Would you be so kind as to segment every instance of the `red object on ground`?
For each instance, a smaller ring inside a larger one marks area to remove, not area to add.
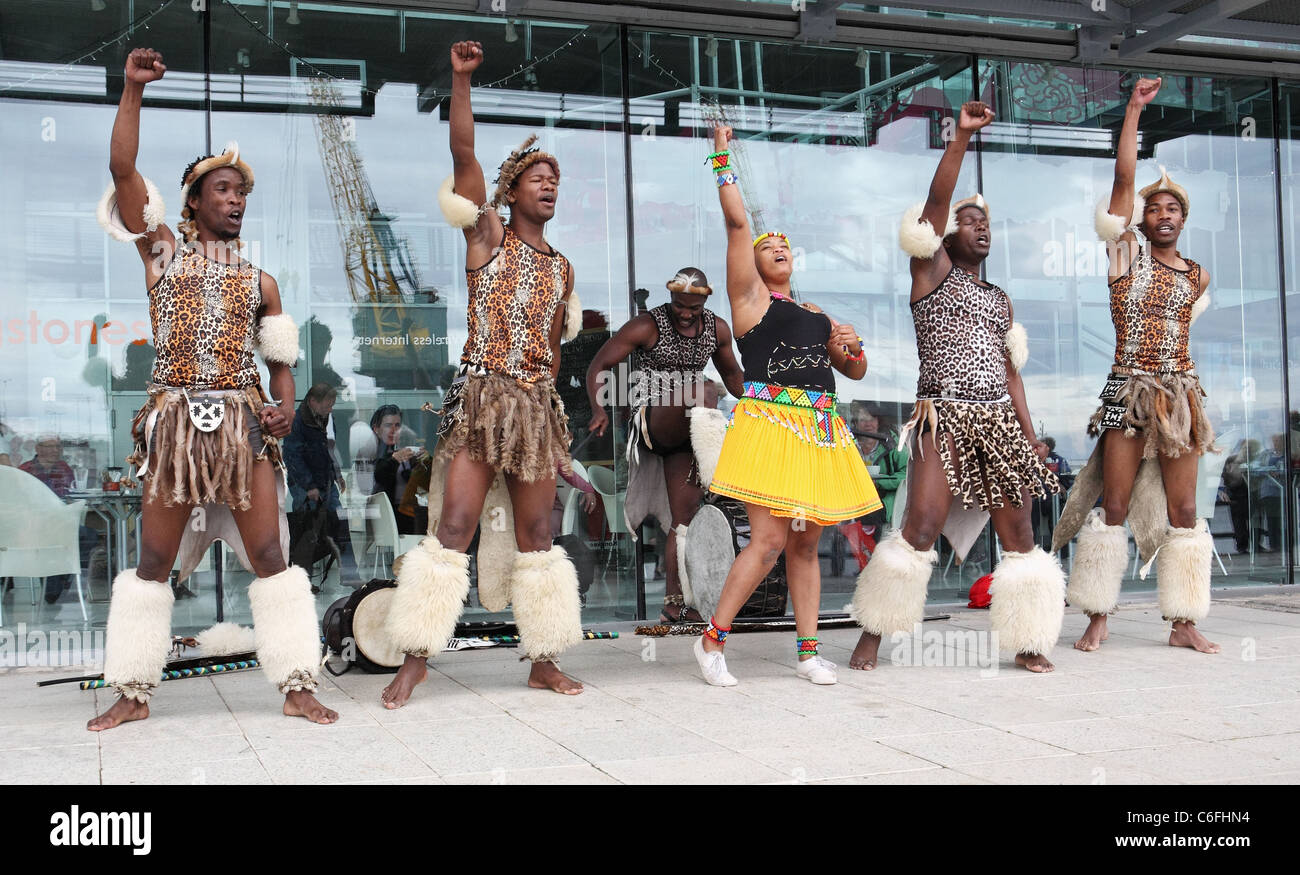
[[[986,574],[977,580],[972,586],[969,592],[969,597],[968,608],[988,608],[991,603],[991,597],[989,593],[989,588],[993,578],[992,574]]]

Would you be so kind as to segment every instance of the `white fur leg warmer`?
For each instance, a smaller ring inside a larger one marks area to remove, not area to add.
[[[1128,561],[1128,535],[1123,525],[1113,526],[1105,525],[1104,509],[1094,508],[1087,517],[1077,536],[1075,559],[1066,590],[1066,598],[1071,606],[1078,608],[1090,615],[1104,615],[1113,612],[1117,605],[1122,580]]]
[[[1048,654],[1059,638],[1064,615],[1064,575],[1058,560],[1040,548],[1036,547],[1027,553],[1003,551],[1002,559],[994,569],[990,592],[991,597],[990,614],[991,627],[997,635],[1000,649],[1020,654]]]
[[[263,673],[283,693],[302,690],[315,691],[322,658],[320,623],[307,572],[301,567],[291,565],[283,571],[269,577],[255,579],[248,589],[253,620],[256,648]]]
[[[672,531],[676,539],[676,558],[681,591],[685,604],[690,607],[697,607],[693,590],[690,584],[686,562],[686,550],[688,530],[687,525],[679,525]]]
[[[850,611],[852,618],[868,632],[885,638],[898,632],[910,633],[923,617],[927,586],[938,554],[934,549],[923,552],[917,550],[902,537],[901,530],[896,529],[880,544],[859,576]]]
[[[579,585],[575,568],[562,547],[554,546],[550,550],[517,554],[512,572],[511,593],[515,619],[521,636],[521,646],[526,656],[534,661],[554,661],[562,651],[582,639]]]
[[[453,635],[469,589],[468,554],[444,548],[434,535],[424,538],[417,547],[405,554],[389,609],[387,624],[389,635],[395,648],[405,653],[426,657],[443,650]]]
[[[160,681],[171,645],[171,616],[174,597],[169,583],[144,580],[137,575],[135,569],[126,569],[117,575],[114,581],[106,630],[104,680],[124,697],[146,703],[152,690]]]
[[[1206,522],[1202,518],[1193,529],[1169,527],[1166,538],[1157,555],[1157,595],[1162,614],[1166,620],[1199,623],[1208,615],[1210,604],[1210,581],[1213,544]]]

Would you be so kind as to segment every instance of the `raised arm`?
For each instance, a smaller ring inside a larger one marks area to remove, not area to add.
[[[449,140],[453,163],[455,193],[469,200],[481,208],[487,201],[486,187],[482,170],[475,153],[474,120],[471,99],[471,76],[483,62],[484,54],[481,44],[473,41],[464,41],[453,44],[450,55],[453,73],[451,101],[449,115]],[[499,242],[501,231],[501,222],[494,210],[482,210],[477,223],[464,229],[468,245],[467,266],[477,267],[485,263],[491,257],[491,248]]]
[[[130,233],[144,235],[134,241],[146,265],[150,285],[162,274],[155,244],[162,241],[168,259],[175,242],[174,234],[160,221],[151,232],[145,219],[145,207],[150,201],[145,180],[136,167],[139,141],[140,112],[145,84],[162,78],[166,71],[161,54],[149,48],[136,48],[128,55],[124,68],[125,81],[111,136],[109,169],[113,180],[121,222]]]
[[[726,287],[734,321],[739,325],[754,325],[760,319],[768,304],[768,293],[755,265],[752,234],[738,185],[726,184],[717,186],[727,234]],[[728,141],[733,137],[732,129],[724,124],[715,127],[714,146],[715,152],[728,151]]]
[[[972,135],[993,121],[994,115],[991,109],[980,101],[969,101],[961,107],[958,124],[952,139],[947,145],[931,183],[920,218],[922,222],[928,222],[936,235],[941,239],[945,235],[950,215],[952,199],[965,155]],[[912,300],[931,292],[951,269],[952,265],[941,242],[933,256],[927,259],[913,257],[909,263],[913,279]]]
[[[1137,139],[1140,117],[1143,110],[1155,97],[1161,86],[1162,78],[1152,79],[1143,78],[1138,80],[1128,103],[1118,143],[1111,197],[1108,211],[1110,215],[1122,218],[1126,227],[1134,210],[1135,198],[1135,180],[1137,157]],[[1113,280],[1127,271],[1131,256],[1131,245],[1137,241],[1133,231],[1126,230],[1119,239],[1130,245],[1116,247],[1110,264],[1110,279]]]

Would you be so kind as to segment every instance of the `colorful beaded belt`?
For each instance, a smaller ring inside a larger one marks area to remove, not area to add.
[[[754,381],[746,381],[744,385],[743,397],[800,407],[805,407],[817,410],[834,410],[836,401],[836,393],[815,390],[794,388]]]
[[[812,415],[814,429],[812,437],[815,443],[824,446],[832,446],[835,440],[833,421],[836,414],[836,397],[834,392],[795,388],[748,380],[744,385],[744,398],[805,409]],[[778,423],[783,425],[802,435],[802,430],[793,423],[782,420]]]

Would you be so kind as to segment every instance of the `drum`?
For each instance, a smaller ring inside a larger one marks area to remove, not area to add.
[[[744,503],[732,498],[710,495],[704,501],[687,529],[685,565],[696,608],[705,619],[709,618],[715,610],[727,576],[738,554],[750,542],[750,526]],[[783,554],[739,612],[737,617],[785,617],[788,588]]]

